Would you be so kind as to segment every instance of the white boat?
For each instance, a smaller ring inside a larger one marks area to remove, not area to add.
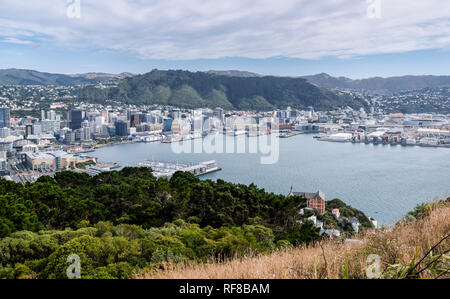
[[[409,145],[415,145],[416,144],[416,140],[412,138],[408,138],[406,141],[406,144]]]
[[[234,131],[233,134],[235,136],[245,135],[246,133],[246,131]]]

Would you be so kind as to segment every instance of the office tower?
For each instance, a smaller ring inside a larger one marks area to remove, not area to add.
[[[9,136],[10,136],[10,129],[6,127],[2,127],[4,128],[0,128],[0,138],[5,138]]]
[[[118,136],[124,137],[128,136],[129,123],[124,121],[119,121],[115,123],[115,134]]]
[[[178,109],[173,109],[171,113],[172,119],[175,120],[180,119],[181,117],[181,111]]]
[[[36,123],[32,125],[32,133],[33,135],[37,135],[42,134],[42,125],[40,123]]]
[[[221,108],[216,108],[214,111],[214,117],[218,118],[221,122],[224,122],[225,117],[224,112],[225,111]]]
[[[9,128],[11,127],[10,116],[10,108],[4,107],[0,107],[0,128],[6,127]]]
[[[53,110],[51,110],[47,112],[47,119],[53,121],[59,120],[57,118],[57,115],[55,111]]]
[[[33,134],[33,126],[31,125],[26,125],[25,132],[25,137],[27,137]]]
[[[55,120],[51,120],[47,119],[49,120],[43,120],[41,123],[42,128],[42,132],[45,133],[53,134],[59,131],[60,129],[60,121]]]
[[[72,110],[70,113],[71,124],[70,127],[72,130],[76,130],[81,128],[82,127],[81,125],[83,120],[82,111],[80,110]]]
[[[164,119],[163,126],[163,131],[166,132],[171,132],[172,130],[172,128],[173,120],[169,118],[165,118],[167,119]]]

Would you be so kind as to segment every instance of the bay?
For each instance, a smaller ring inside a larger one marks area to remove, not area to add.
[[[392,225],[418,204],[431,201],[437,198],[443,199],[450,196],[450,149],[442,148],[404,147],[400,146],[322,142],[312,138],[312,135],[301,135],[279,140],[279,160],[276,164],[262,165],[258,154],[218,153],[209,154],[177,153],[173,150],[173,144],[155,143],[135,143],[101,148],[91,154],[103,161],[118,163],[123,166],[136,166],[147,159],[164,162],[196,163],[212,160],[216,160],[222,171],[203,176],[202,179],[222,180],[242,184],[249,184],[253,183],[269,192],[280,194],[288,194],[292,185],[295,191],[315,192],[319,189],[325,193],[327,200],[338,198],[376,219],[383,225]],[[258,137],[232,136],[225,136],[225,143],[240,140],[252,144],[258,141]],[[194,143],[202,140],[184,142],[185,147],[192,148]]]

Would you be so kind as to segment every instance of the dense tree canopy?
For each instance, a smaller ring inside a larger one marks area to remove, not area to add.
[[[306,206],[306,199],[299,197],[288,197],[265,192],[254,185],[238,185],[222,181],[200,180],[189,173],[177,172],[170,180],[154,177],[150,168],[125,168],[118,172],[106,172],[93,177],[75,172],[59,172],[53,177],[42,177],[35,183],[20,184],[0,179],[0,264],[0,277],[19,278],[66,278],[67,256],[74,253],[80,256],[83,265],[82,278],[125,278],[142,269],[166,262],[178,263],[187,260],[205,261],[211,257],[223,259],[251,252],[256,253],[268,251],[287,244],[295,245],[312,242],[319,238],[319,231],[312,222],[304,219],[317,212],[309,211],[306,216],[298,212]],[[365,217],[362,213],[340,202],[334,202],[346,209],[344,213],[354,216]],[[335,217],[328,213],[325,217]],[[333,224],[336,219],[328,221]]]

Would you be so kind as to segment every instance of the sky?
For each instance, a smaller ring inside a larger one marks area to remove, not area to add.
[[[265,75],[292,76],[308,75],[325,72],[334,76],[344,76],[352,78],[383,77],[407,75],[450,75],[450,1],[436,0],[419,1],[399,0],[231,0],[224,1],[210,0],[44,0],[33,2],[22,0],[0,0],[0,68],[23,68],[55,73],[120,72],[143,73],[156,69],[182,69],[194,71],[221,70],[245,70]]]

